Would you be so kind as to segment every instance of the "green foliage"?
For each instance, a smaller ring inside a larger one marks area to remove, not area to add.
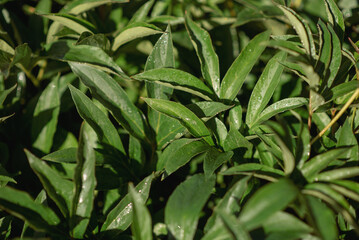
[[[179,1],[157,0],[146,1],[100,0],[41,0],[37,1],[0,1],[0,239],[7,239],[184,239],[287,239],[357,239],[359,234],[357,210],[359,199],[359,147],[358,143],[359,121],[358,106],[359,84],[357,0],[317,0]]]

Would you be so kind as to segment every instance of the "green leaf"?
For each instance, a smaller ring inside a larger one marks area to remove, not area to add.
[[[341,194],[350,198],[356,201],[359,201],[359,183],[353,181],[347,180],[334,180],[330,182],[334,183],[329,186]]]
[[[135,39],[144,37],[156,34],[158,34],[162,33],[161,29],[151,24],[149,24],[141,22],[137,22],[129,25],[120,32],[114,39],[112,47],[112,51],[116,51],[120,46]]]
[[[194,113],[184,106],[178,103],[160,99],[156,99],[144,98],[144,101],[152,108],[162,113],[167,115],[180,121],[182,125],[186,127],[189,131],[192,134],[196,137],[203,137],[206,142],[210,145],[214,145],[210,132],[203,122],[203,121],[198,118]]]
[[[288,204],[292,202],[296,197],[299,192],[295,185],[291,181],[287,179],[282,179],[277,182],[268,184],[256,191],[255,193],[248,201],[244,206],[239,216],[239,219],[243,224],[246,229],[250,231],[260,226],[270,217],[277,212],[286,208]]]
[[[145,202],[139,192],[137,192],[132,184],[130,184],[129,187],[129,192],[133,206],[133,221],[131,227],[132,233],[135,240],[152,240],[152,222],[150,214],[148,210],[145,205]]]
[[[263,110],[257,119],[252,124],[252,128],[255,126],[260,124],[274,116],[279,113],[289,110],[297,108],[304,105],[308,104],[308,100],[306,98],[300,97],[295,97],[291,98],[287,98],[274,103]]]
[[[316,198],[311,196],[307,196],[305,197],[308,203],[308,206],[310,210],[308,213],[313,217],[314,223],[320,234],[323,240],[333,240],[338,239],[338,232],[335,219],[335,216],[332,210],[329,208],[323,203]]]
[[[265,15],[255,9],[246,7],[247,8],[245,8],[236,14],[236,22],[231,26],[234,27],[238,27],[243,25],[247,23],[252,21],[256,21],[260,20],[265,19]]]
[[[110,3],[121,3],[128,2],[128,0],[74,0],[76,1],[72,1],[68,2],[62,10],[61,8],[61,12],[77,15],[102,5]]]
[[[295,30],[300,38],[304,48],[306,50],[307,54],[313,58],[315,58],[316,54],[315,46],[312,34],[310,29],[308,25],[303,18],[299,16],[296,12],[289,8],[285,6],[277,5],[283,12],[289,20]]]
[[[69,63],[73,71],[91,91],[92,95],[104,105],[108,109],[109,109],[115,118],[125,129],[138,138],[150,142],[147,137],[148,135],[149,137],[147,124],[141,112],[131,101],[125,92],[118,83],[107,74],[93,67],[77,63]]]
[[[68,27],[68,28],[73,30],[79,34],[86,31],[93,33],[97,31],[96,30],[95,26],[91,23],[83,19],[74,16],[69,14],[59,13],[55,13],[57,14],[41,14],[40,16],[47,18],[64,26]]]
[[[167,68],[162,68],[160,69],[152,69],[136,75],[131,77],[138,80],[142,80],[149,81],[165,85],[166,86],[170,86],[176,89],[182,90],[193,94],[198,96],[206,100],[211,100],[213,97],[213,91],[208,87],[199,79],[188,73],[180,70]]]
[[[325,169],[330,163],[331,162],[335,160],[341,156],[347,151],[348,151],[348,148],[338,148],[323,153],[316,156],[312,158],[307,162],[304,164],[301,170],[302,174],[310,181],[312,181],[318,176],[317,174],[321,171]]]
[[[116,230],[119,232],[125,231],[131,224],[133,219],[133,205],[131,201],[131,197],[128,193],[110,212],[107,216],[106,220],[102,226],[101,231],[110,230]],[[151,186],[152,181],[154,177],[152,173],[151,175],[142,180],[135,188],[135,189],[140,195],[144,203],[147,200]]]
[[[220,152],[216,149],[215,148],[211,148],[208,152],[207,150],[204,160],[204,164],[203,169],[206,177],[208,177],[212,175],[217,168],[221,166],[224,162],[228,161],[232,158],[233,154],[233,152],[232,151],[226,152]]]
[[[359,167],[347,167],[343,168],[340,168],[323,172],[319,174],[314,177],[314,181],[329,181],[342,179],[355,177],[358,176],[359,176]]]
[[[29,47],[27,43],[23,43],[25,44],[20,45],[15,48],[15,54],[10,64],[10,68],[15,65],[18,64],[20,64],[26,69],[32,68],[31,63],[31,59],[32,51],[30,47]]]
[[[207,120],[211,118],[212,118],[220,113],[225,111],[231,108],[233,106],[226,105],[220,102],[208,101],[202,101],[198,102],[192,103],[186,106],[188,108],[193,112],[200,118],[201,118],[206,121]]]
[[[7,89],[0,92],[0,106],[3,106],[3,104],[8,95],[14,90],[16,89],[17,85],[16,83],[15,85]]]
[[[291,214],[285,212],[279,211],[267,219],[263,224],[263,228],[269,239],[276,239],[275,236],[285,239],[298,239],[303,237],[307,234],[312,232],[313,230],[312,228]],[[288,237],[292,235],[292,238]]]
[[[63,178],[54,170],[44,162],[35,156],[31,153],[29,151],[25,150],[26,155],[28,159],[30,166],[33,170],[40,180],[49,197],[54,201],[61,211],[64,216],[67,217],[69,216],[69,211],[71,208],[71,201],[73,194],[73,186],[72,182]]]
[[[106,115],[83,93],[79,90],[70,85],[69,84],[69,88],[74,102],[76,106],[78,112],[81,117],[93,128],[97,135],[100,141],[103,141],[111,145],[116,148],[121,152],[126,155],[122,142],[116,128],[113,125]]]
[[[270,181],[277,181],[278,177],[284,176],[284,172],[280,170],[261,164],[255,163],[245,163],[230,168],[220,173],[223,175],[247,175],[252,176]]]
[[[233,63],[225,75],[221,83],[220,96],[221,99],[233,100],[236,96],[241,88],[244,82],[246,77],[249,73],[266,47],[265,44],[269,39],[270,33],[271,32],[267,31],[259,34],[250,41]]]
[[[186,180],[176,187],[175,191],[171,195],[168,200],[165,209],[165,222],[172,236],[179,240],[193,239],[196,230],[199,217],[201,211],[209,197],[215,184],[215,178],[214,176],[208,179],[207,180],[203,174],[197,174]]]
[[[305,51],[299,46],[300,44],[296,42],[289,41],[289,40],[276,39],[274,40],[269,41],[268,46],[271,47],[279,49],[285,51],[294,56],[304,55],[305,53]]]
[[[220,217],[224,224],[224,225],[229,232],[230,232],[233,239],[250,240],[251,240],[251,238],[249,234],[244,227],[243,227],[241,222],[233,215],[221,210],[217,209],[216,211],[217,213]]]
[[[148,14],[152,7],[154,3],[154,0],[149,0],[151,1],[148,1],[144,4],[133,14],[131,19],[130,20],[128,24],[130,24],[136,22],[144,22],[146,19]]]
[[[61,235],[61,231],[55,226],[60,224],[60,219],[56,215],[50,208],[43,205],[34,201],[27,193],[6,186],[0,189],[0,208],[6,211],[27,222],[31,227],[40,231],[46,231],[50,233]]]
[[[242,125],[242,109],[241,105],[238,105],[234,107],[229,111],[229,117],[230,127],[235,129],[238,130],[239,130]]]
[[[208,144],[201,141],[197,141],[196,139],[180,139],[174,141],[166,148],[161,156],[157,165],[158,170],[162,170],[163,165],[167,176],[171,174],[191,160],[194,157],[208,150],[209,148]]]
[[[47,54],[49,57],[68,62],[88,63],[97,67],[100,69],[103,69],[111,73],[114,73],[124,79],[129,79],[129,77],[123,73],[122,69],[118,66],[110,56],[100,48],[98,47],[86,45],[75,45],[71,42],[67,41],[57,41],[47,46],[48,50]]]
[[[286,52],[279,52],[273,57],[271,59],[267,64],[260,77],[253,90],[248,104],[248,108],[246,118],[246,123],[250,128],[255,121],[266,106],[270,100],[274,92],[280,81],[280,77],[282,73],[284,68],[279,62],[285,61],[286,57]]]
[[[58,78],[49,83],[45,89],[42,93],[37,103],[33,114],[31,134],[32,140],[32,146],[37,149],[45,153],[49,153],[51,149],[53,141],[54,136],[56,131],[58,119],[60,108],[60,98],[58,90]]]
[[[76,163],[77,153],[77,148],[66,148],[51,153],[41,158],[44,160],[59,163]],[[96,160],[96,164],[103,164],[104,162],[104,156],[100,153],[96,151],[95,154]]]
[[[5,41],[2,39],[0,39],[0,51],[6,52],[7,53],[13,55],[15,54],[15,50]]]
[[[328,27],[328,28],[331,34],[332,44],[332,55],[330,64],[328,70],[327,74],[329,74],[327,78],[327,83],[328,87],[331,87],[336,76],[339,71],[341,63],[342,57],[341,46],[341,42],[337,35],[336,34],[333,29],[329,24]]]
[[[240,205],[238,203],[242,198],[248,186],[248,182],[251,177],[252,176],[247,176],[238,181],[227,191],[225,195],[216,206],[216,209],[229,213],[233,214],[237,214],[238,213],[240,209]],[[218,225],[219,218],[216,211],[214,211],[211,216],[208,220],[205,226],[204,231],[205,232],[210,232],[212,228],[213,228],[217,225]]]
[[[352,129],[350,125],[350,120],[348,117],[342,126],[336,133],[337,143],[337,148],[346,146],[348,147],[352,146],[341,156],[344,158],[350,161],[358,161],[359,159],[359,150],[358,143]]]
[[[317,63],[317,68],[320,67],[317,71],[322,71],[324,77],[331,61],[332,55],[332,37],[326,24],[320,19],[319,18],[317,26],[319,34],[319,52],[320,50],[319,57]]]
[[[157,149],[161,149],[165,145],[176,137],[177,134],[181,134],[185,128],[176,120],[149,108],[148,116],[149,124],[154,130],[156,134]],[[156,43],[150,55],[148,56],[145,67],[145,71],[159,68],[172,67],[172,69],[175,65],[174,53],[173,47],[171,30],[169,24],[166,30],[159,39]],[[147,96],[151,98],[164,99],[168,100],[171,96],[173,92],[173,88],[160,84],[150,81],[146,81]]]
[[[94,150],[91,145],[91,141],[89,141],[89,137],[85,130],[86,124],[83,124],[80,130],[80,136],[79,145],[77,153],[77,163],[75,171],[74,182],[74,193],[72,201],[71,220],[71,232],[75,238],[82,238],[85,233],[90,220],[94,204],[95,193],[94,192],[96,186],[95,167],[95,154]]]
[[[324,93],[323,92],[323,97],[329,102],[352,92],[359,86],[359,81],[357,80],[353,80],[348,82],[342,83],[330,89],[331,90]]]
[[[190,17],[188,13],[186,13],[185,18],[185,22],[186,28],[191,39],[193,45],[195,49],[201,65],[202,74],[205,80],[212,88],[217,95],[219,95],[220,86],[220,82],[219,63],[218,57],[214,49],[209,33],[205,30],[196,24]]]
[[[239,131],[233,128],[231,128],[224,142],[223,147],[224,151],[229,151],[234,150],[240,148],[247,148],[245,149],[251,150],[253,146]]]
[[[337,3],[333,0],[324,0],[324,4],[325,3],[328,20],[329,23],[333,26],[336,33],[339,37],[340,41],[342,41],[344,36],[345,28],[344,18],[343,15],[341,11],[336,4]]]

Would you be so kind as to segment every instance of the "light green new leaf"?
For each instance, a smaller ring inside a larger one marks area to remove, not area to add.
[[[129,25],[120,32],[115,38],[113,42],[112,49],[112,51],[116,51],[120,46],[135,39],[157,34],[163,33],[162,30],[154,25],[141,22],[136,22]]]
[[[279,113],[289,110],[297,108],[304,105],[308,104],[308,100],[306,98],[298,97],[294,97],[292,98],[287,98],[274,103],[263,110],[263,111],[259,116],[252,124],[252,128],[255,126],[260,124],[274,116]]]
[[[329,23],[331,23],[334,27],[335,31],[339,37],[340,41],[342,41],[344,36],[345,30],[345,26],[344,19],[343,15],[341,11],[334,0],[324,0],[324,1],[326,8],[327,15]]]
[[[331,150],[318,155],[314,157],[305,163],[302,168],[301,171],[304,177],[305,177],[310,181],[314,180],[316,178],[318,173],[326,168],[330,163],[331,162],[335,160],[339,157],[343,155],[347,150],[348,152],[348,148],[338,148]]]
[[[182,125],[186,127],[190,133],[197,137],[203,137],[206,142],[210,145],[215,145],[211,137],[211,133],[210,132],[202,120],[197,117],[194,113],[184,106],[178,103],[166,100],[156,99],[144,98],[144,101],[152,108],[160,112],[176,119],[180,121]]]
[[[49,208],[39,203],[37,203],[26,193],[6,186],[1,188],[0,189],[0,208],[12,214],[26,222],[32,227],[40,231],[45,231],[50,232],[56,234],[62,234],[55,226],[59,224],[60,220],[53,211]]]
[[[53,141],[54,136],[56,131],[58,119],[60,108],[60,99],[58,87],[58,77],[48,84],[48,85],[42,93],[36,105],[33,115],[31,132],[32,144],[33,147],[45,153],[49,153],[51,149]]]
[[[170,86],[176,89],[182,90],[191,93],[200,97],[206,100],[210,100],[213,99],[213,91],[208,87],[199,79],[192,75],[186,72],[180,70],[167,68],[162,68],[160,69],[155,69],[146,71],[136,75],[132,78],[139,80],[144,80],[166,85],[166,86]]]
[[[95,193],[94,192],[96,186],[95,167],[95,152],[91,145],[91,142],[88,135],[85,130],[86,124],[85,122],[80,129],[80,136],[79,145],[77,153],[77,163],[75,171],[74,182],[74,195],[72,200],[71,221],[71,229],[72,235],[76,238],[82,238],[85,233],[90,220],[94,204]]]
[[[194,157],[208,150],[209,148],[208,144],[207,144],[202,141],[197,141],[194,139],[179,139],[171,143],[165,150],[161,156],[157,165],[159,169],[157,170],[161,170],[163,165],[166,172],[167,176],[171,174],[191,160]]]
[[[242,211],[240,212],[239,219],[243,224],[245,228],[249,231],[254,229],[260,226],[271,216],[277,212],[286,208],[288,204],[292,202],[296,197],[299,192],[295,185],[289,180],[283,178],[277,182],[268,184],[256,191],[255,193],[248,201],[244,206]]]
[[[204,162],[203,169],[206,177],[208,177],[212,175],[217,168],[221,166],[224,162],[229,161],[232,157],[234,153],[232,151],[226,152],[220,152],[216,149],[215,148],[211,148],[208,152],[207,150],[204,160]]]
[[[291,9],[285,6],[278,5],[278,6],[283,12],[289,20],[295,30],[300,38],[304,48],[306,50],[307,54],[311,56],[313,58],[315,58],[316,54],[315,46],[312,34],[310,29],[308,25],[302,17],[301,17],[295,12]]]
[[[69,212],[71,208],[71,202],[73,194],[73,186],[72,182],[63,178],[54,170],[43,161],[38,158],[31,153],[29,151],[25,150],[26,155],[28,159],[30,166],[33,170],[40,180],[49,197],[54,201],[61,211],[64,216],[67,217],[69,216]]]
[[[74,16],[69,14],[58,13],[56,14],[41,14],[40,16],[47,18],[51,20],[67,27],[71,29],[79,34],[86,31],[93,33],[97,31],[96,30],[95,26],[91,23],[83,19]]]
[[[149,130],[142,113],[130,100],[126,93],[118,83],[107,74],[93,67],[84,64],[74,63],[69,63],[73,71],[90,90],[93,96],[102,103],[105,107],[109,109],[117,121],[128,131],[136,137],[142,140],[150,141],[147,138]]]
[[[248,186],[248,182],[251,177],[252,176],[247,176],[238,181],[227,191],[225,195],[220,201],[215,208],[227,213],[236,214],[239,212],[240,208],[239,202],[242,198]],[[205,226],[204,231],[205,232],[210,232],[212,228],[218,225],[219,220],[220,220],[218,216],[216,211],[214,211],[211,216],[208,220]]]
[[[310,210],[309,213],[313,218],[315,225],[319,232],[323,240],[334,240],[338,239],[338,232],[336,223],[335,216],[332,210],[329,208],[323,203],[316,198],[311,196],[306,196],[306,198]]]
[[[69,84],[69,88],[74,102],[76,106],[78,112],[81,117],[93,128],[97,135],[100,141],[103,141],[111,145],[117,149],[124,154],[126,154],[119,135],[116,128],[113,125],[107,116],[83,93],[79,90],[70,85]]]
[[[332,55],[330,64],[327,72],[328,76],[327,83],[328,87],[331,87],[336,76],[340,68],[342,58],[341,45],[340,39],[339,39],[334,30],[329,24],[328,27],[328,28],[331,34],[332,42]]]
[[[5,41],[1,39],[0,40],[0,50],[2,51],[10,54],[13,55],[15,54],[15,50]]]
[[[217,96],[219,95],[220,86],[220,82],[219,63],[218,57],[214,49],[209,33],[205,30],[196,24],[190,17],[188,13],[186,13],[185,18],[185,23],[187,31],[192,41],[192,43],[195,49],[201,65],[202,74],[208,85],[212,87]]]
[[[197,174],[179,184],[169,198],[165,208],[165,222],[171,234],[178,240],[184,240],[191,239],[194,237],[200,213],[210,195],[215,184],[215,177],[213,176],[208,179],[203,174]]]
[[[280,81],[280,77],[284,68],[280,63],[281,62],[285,61],[286,57],[287,56],[285,52],[279,52],[273,57],[271,59],[267,64],[261,75],[252,92],[248,105],[247,113],[246,118],[246,124],[251,128],[252,124],[266,106],[270,100],[277,86]]]
[[[141,194],[137,192],[132,184],[130,184],[129,187],[129,194],[131,198],[131,201],[133,205],[133,221],[131,227],[132,233],[135,240],[152,240],[152,222],[150,214],[148,210],[145,205],[145,201],[142,199]]]
[[[221,99],[233,100],[236,96],[244,83],[245,79],[264,50],[266,46],[266,43],[269,39],[270,33],[271,32],[267,31],[259,34],[250,41],[233,63],[225,75],[221,83],[220,96]]]
[[[109,230],[114,229],[112,230],[117,230],[120,232],[125,231],[129,227],[133,220],[133,203],[130,201],[132,200],[130,194],[127,194],[110,212],[107,216],[106,220],[102,226],[101,231]],[[147,200],[151,186],[152,181],[154,177],[152,173],[151,175],[142,180],[135,188],[135,189],[139,194],[143,202]]]

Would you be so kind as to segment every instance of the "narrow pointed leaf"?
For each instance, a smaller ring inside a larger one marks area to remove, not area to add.
[[[111,145],[116,148],[124,154],[126,154],[119,135],[116,128],[113,125],[107,116],[83,93],[79,90],[70,85],[69,87],[72,97],[80,116],[93,128],[97,135],[100,141],[103,141]]]
[[[182,90],[191,93],[207,100],[211,100],[213,97],[213,91],[202,82],[201,80],[186,72],[179,70],[167,68],[157,69],[149,70],[132,77],[138,80],[142,80],[149,81],[165,85],[166,86],[170,86],[176,89]]]
[[[119,232],[125,231],[131,224],[133,220],[133,204],[131,201],[131,197],[128,193],[110,212],[107,216],[106,220],[102,226],[101,231],[109,230],[113,229]],[[153,178],[152,174],[141,181],[135,188],[135,189],[139,194],[143,201],[144,202],[147,200],[151,186]]]
[[[336,133],[337,139],[337,147],[346,147],[344,146],[351,147],[341,156],[344,158],[350,161],[358,161],[359,159],[359,149],[357,140],[350,124],[350,120],[348,117],[342,126]]]
[[[0,208],[12,214],[26,222],[32,227],[40,231],[46,231],[51,232],[57,234],[61,233],[55,226],[59,224],[60,220],[53,211],[49,208],[39,203],[37,203],[26,193],[6,186],[1,188],[0,189]]]
[[[316,178],[318,173],[326,168],[329,164],[331,162],[335,160],[344,154],[348,149],[349,148],[338,148],[326,152],[321,154],[314,157],[304,164],[303,168],[301,170],[302,174],[309,180],[314,180],[312,179]]]
[[[186,106],[188,108],[198,116],[198,117],[204,119],[202,120],[207,120],[215,116],[220,113],[225,111],[231,108],[233,106],[226,105],[220,102],[208,101],[199,101],[201,102],[196,102]]]
[[[280,77],[284,67],[279,63],[286,60],[286,52],[279,52],[268,62],[253,90],[248,104],[248,108],[246,118],[246,124],[251,128],[252,124],[266,106],[270,100],[277,86],[280,81]]]
[[[320,51],[318,61],[316,65],[320,67],[318,70],[323,72],[323,76],[325,76],[325,74],[329,66],[332,56],[332,36],[326,24],[320,19],[319,20],[317,26],[319,34],[320,45],[319,49]]]
[[[63,178],[54,170],[44,162],[35,156],[31,153],[29,151],[25,150],[26,155],[28,159],[30,166],[33,170],[40,180],[49,197],[54,201],[61,211],[64,216],[67,217],[69,216],[69,211],[71,208],[71,201],[73,194],[73,186],[72,182]]]
[[[359,167],[347,167],[345,168],[340,168],[323,172],[315,176],[314,179],[316,181],[328,181],[344,179],[348,178],[352,178],[358,176],[359,176]]]
[[[340,41],[342,41],[344,34],[345,30],[345,26],[344,19],[343,15],[341,11],[334,0],[324,0],[324,1],[326,8],[327,15],[329,23],[331,23],[334,27],[335,31],[339,37]]]
[[[212,148],[206,153],[204,160],[204,164],[203,168],[204,170],[205,176],[208,177],[214,173],[214,171],[224,163],[228,161],[232,158],[233,154],[233,152],[232,151],[226,152],[220,152],[216,149]]]
[[[165,150],[161,156],[159,160],[158,166],[164,165],[165,170],[167,175],[171,174],[191,160],[194,157],[208,150],[209,148],[208,144],[201,141],[197,141],[193,139],[179,139],[171,143]],[[160,170],[162,169],[157,169]]]
[[[237,214],[238,213],[240,209],[240,205],[238,204],[239,200],[241,200],[248,186],[248,182],[251,177],[247,176],[238,181],[227,191],[225,195],[220,201],[216,207],[216,209],[220,209],[222,211],[233,214]],[[205,226],[204,231],[205,232],[210,232],[212,228],[216,226],[220,220],[215,210],[212,215],[208,220]]]
[[[130,24],[136,22],[144,22],[146,19],[148,14],[152,7],[154,3],[154,0],[149,0],[151,1],[148,1],[139,8],[133,15],[128,24]]]
[[[12,91],[16,89],[17,85],[16,83],[13,87],[12,85],[12,87],[0,92],[0,106],[2,106],[6,98]]]
[[[300,38],[303,45],[308,55],[309,55],[314,58],[316,55],[315,45],[311,31],[308,25],[303,18],[299,16],[296,12],[289,8],[284,6],[278,5],[278,6],[283,12],[289,20]]]
[[[271,216],[277,212],[286,208],[288,204],[292,202],[296,197],[298,193],[298,190],[294,184],[290,180],[286,179],[282,179],[277,182],[268,184],[263,187],[256,192],[248,201],[244,206],[239,216],[239,220],[243,223],[244,227],[249,231],[256,228],[260,226]]]
[[[45,153],[49,153],[51,149],[54,135],[55,135],[58,119],[60,108],[60,99],[58,87],[58,79],[55,79],[50,83],[42,93],[37,103],[33,114],[31,134],[33,145],[32,146]]]
[[[132,233],[134,237],[135,240],[152,240],[152,222],[150,214],[148,210],[145,205],[145,201],[142,198],[140,194],[135,189],[132,184],[129,187],[129,192],[133,206],[133,222],[131,226]]]
[[[338,232],[335,219],[335,216],[331,209],[329,208],[323,203],[316,198],[311,196],[306,196],[306,197],[310,211],[309,212],[312,216],[316,226],[323,240],[334,240],[338,238]]]
[[[44,14],[40,16],[47,18],[67,27],[73,30],[79,34],[86,31],[91,32],[96,32],[95,26],[91,23],[83,19],[81,19],[69,14],[63,14],[60,13],[56,14]]]
[[[332,37],[332,55],[330,64],[328,70],[328,76],[327,83],[328,87],[331,87],[336,76],[340,68],[342,57],[341,48],[341,44],[340,40],[333,29],[329,24],[328,27]]]
[[[142,140],[146,139],[148,142],[147,135],[148,127],[141,112],[131,101],[125,92],[118,83],[107,74],[93,67],[77,63],[69,63],[73,71],[87,87],[89,87],[94,97],[102,103],[105,107],[109,109],[115,118],[125,129],[138,138]]]
[[[191,111],[189,109],[178,103],[166,100],[145,98],[145,102],[152,108],[162,113],[167,115],[180,121],[182,125],[186,127],[189,131],[192,134],[196,137],[203,137],[206,142],[211,145],[214,145],[210,132],[201,119],[200,119]]]
[[[251,240],[251,238],[249,234],[246,229],[245,230],[241,223],[235,216],[226,212],[219,210],[217,210],[217,213],[220,217],[224,224],[224,225],[229,232],[230,232],[232,237],[235,239]]]
[[[308,104],[308,100],[306,98],[298,97],[294,97],[292,98],[287,98],[274,103],[263,110],[263,111],[259,116],[257,120],[252,124],[252,127],[261,123],[269,119],[279,113],[289,110],[297,108],[304,105]]]
[[[208,179],[207,180],[203,174],[197,174],[181,183],[170,196],[165,208],[165,222],[170,232],[176,239],[181,240],[191,239],[194,237],[200,213],[211,193],[215,183],[215,178],[214,176]]]
[[[218,96],[220,88],[220,83],[219,62],[218,57],[214,49],[209,33],[205,30],[199,26],[190,18],[189,14],[185,14],[185,22],[187,30],[192,41],[192,43],[195,49],[201,65],[202,74],[209,86],[211,86],[214,91]]]
[[[233,63],[227,72],[221,83],[220,96],[221,99],[233,100],[236,96],[241,88],[244,82],[246,77],[249,73],[266,47],[266,42],[269,40],[270,32],[267,31],[259,34],[250,41]]]
[[[95,194],[94,191],[96,186],[95,167],[95,154],[94,150],[91,145],[88,134],[84,130],[85,124],[81,126],[80,135],[79,145],[77,153],[77,163],[75,171],[74,182],[74,196],[72,200],[72,206],[71,217],[72,223],[71,230],[75,238],[82,238],[86,230],[89,223],[93,208],[94,204],[94,198]]]
[[[113,42],[112,49],[112,51],[116,51],[120,46],[135,39],[144,37],[156,34],[158,34],[162,33],[161,29],[151,24],[149,24],[141,22],[136,22],[138,23],[133,23],[129,25],[118,34],[115,38]]]

